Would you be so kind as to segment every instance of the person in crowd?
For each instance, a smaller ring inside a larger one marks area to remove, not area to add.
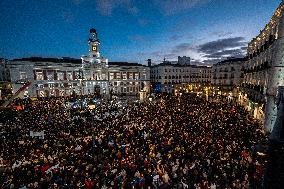
[[[40,98],[35,101],[28,99],[16,99],[12,104],[25,107],[16,112],[12,112],[13,116],[9,116],[10,111],[2,112],[0,128],[0,188],[8,189],[13,188],[85,188],[89,189],[96,188],[116,189],[129,188],[153,189],[157,188],[200,189],[239,189],[260,188],[263,178],[266,160],[265,156],[258,156],[254,148],[260,141],[267,141],[267,136],[262,130],[262,126],[248,115],[243,107],[224,101],[210,101],[190,95],[185,95],[177,97],[164,95],[152,102],[119,104],[113,102],[103,103],[91,110],[86,107],[72,108],[66,106],[66,98]]]

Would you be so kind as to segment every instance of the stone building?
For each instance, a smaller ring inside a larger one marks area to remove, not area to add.
[[[109,98],[111,94],[118,95],[138,95],[140,90],[147,92],[149,92],[150,80],[150,68],[144,65],[136,63],[118,62],[108,62],[108,60],[100,55],[99,48],[100,43],[95,29],[90,29],[90,37],[88,41],[89,50],[89,54],[80,58],[82,59],[64,58],[45,58],[37,57],[17,59],[4,63],[7,67],[14,94],[26,81],[31,81],[31,85],[26,90],[24,95],[29,96],[36,96],[40,97],[53,96],[68,96],[73,94],[82,95],[98,95],[102,97]]]
[[[284,64],[283,60],[284,50],[284,43],[283,39],[284,33],[283,1],[279,6],[270,20],[263,30],[261,30],[260,34],[249,42],[247,51],[248,61],[245,62],[244,67],[244,80],[242,84],[242,91],[240,98],[241,103],[251,111],[255,118],[257,118],[265,123],[265,127],[267,131],[271,132],[275,123],[277,112],[275,101],[277,94],[278,87],[284,85]]]
[[[243,80],[244,76],[243,69],[243,65],[247,58],[230,58],[228,59],[220,62],[213,65],[212,70],[212,76],[211,83],[214,88],[216,93],[221,95],[225,95],[230,98],[233,99],[237,100],[238,96],[238,88],[241,84]]]
[[[151,81],[153,88],[160,91],[158,92],[163,92],[172,93],[176,87],[181,85],[184,84],[201,85],[210,84],[211,80],[211,68],[212,67],[181,64],[174,64],[168,61],[164,61],[163,63],[157,65],[151,66]]]
[[[62,59],[52,58],[47,58],[33,57],[29,58],[15,59],[7,63],[8,69],[9,67],[10,79],[12,84],[13,92],[14,93],[27,81],[31,81],[32,84],[27,89],[24,95],[29,96],[37,96],[41,97],[52,96],[68,96],[73,93],[80,94],[82,93],[80,83],[78,79],[80,77],[81,59],[60,58]]]

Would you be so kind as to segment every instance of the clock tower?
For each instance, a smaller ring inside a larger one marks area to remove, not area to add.
[[[88,41],[89,51],[88,55],[84,55],[81,57],[82,61],[82,66],[81,70],[83,74],[80,81],[81,89],[81,93],[85,95],[89,95],[91,94],[95,95],[99,95],[104,98],[109,98],[109,78],[108,63],[108,59],[101,56],[99,50],[100,41],[99,41],[96,29],[92,28],[93,29],[90,29],[89,37]]]
[[[98,38],[97,35],[96,29],[92,28],[91,30],[90,28],[89,41],[88,39],[89,51],[89,56],[92,57],[98,58],[100,57],[99,48],[100,43]]]

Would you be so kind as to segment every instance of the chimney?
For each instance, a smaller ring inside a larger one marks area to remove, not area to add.
[[[147,60],[148,64],[148,67],[151,67],[151,59],[149,59]]]

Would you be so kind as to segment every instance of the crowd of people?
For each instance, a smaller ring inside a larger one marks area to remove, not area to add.
[[[267,136],[262,130],[262,126],[256,121],[252,119],[242,107],[227,102],[211,101],[190,95],[176,96],[163,96],[151,102],[126,104],[118,107],[115,103],[102,103],[94,109],[66,107],[65,99],[55,98],[32,100],[25,101],[25,107],[17,112],[13,112],[13,116],[2,116],[0,126],[0,188],[8,189],[13,188],[103,188],[107,189],[136,188],[151,188],[228,189],[256,189],[261,187],[266,161],[265,156],[257,155],[256,146],[259,142],[267,140]]]

